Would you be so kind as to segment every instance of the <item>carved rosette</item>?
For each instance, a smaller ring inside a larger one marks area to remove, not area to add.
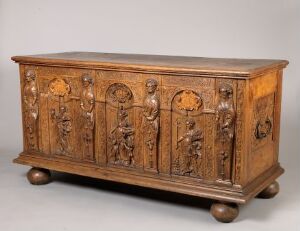
[[[217,136],[218,154],[217,152],[218,158],[218,180],[226,181],[230,181],[230,166],[232,155],[233,148],[234,126],[235,118],[236,116],[233,103],[233,90],[231,85],[227,83],[221,83],[219,87],[219,101],[216,110],[217,132]]]
[[[38,116],[39,112],[38,103],[38,88],[36,82],[36,75],[34,71],[32,70],[27,70],[25,73],[25,80],[23,92],[24,114],[25,114],[24,119],[25,130],[26,136],[25,134],[26,139],[27,147],[29,150],[33,150],[38,151]]]
[[[143,126],[145,136],[144,138],[144,142],[146,146],[145,154],[146,154],[145,158],[146,160],[145,167],[151,169],[157,169],[158,142],[159,124],[159,120],[160,100],[157,91],[158,82],[154,79],[148,79],[145,84],[146,90],[146,96],[144,102],[143,108],[144,124],[144,128]]]
[[[95,124],[94,117],[94,112],[95,98],[93,90],[93,86],[94,84],[93,80],[90,76],[86,75],[85,74],[82,78],[82,90],[80,100],[80,105],[82,112],[83,121],[82,126],[82,138],[84,146],[83,147],[83,158],[84,160],[93,161],[95,160],[94,151],[94,128]]]
[[[116,118],[116,126],[110,131],[110,135],[108,137],[109,142],[111,145],[110,156],[110,160],[113,164],[118,165],[129,167],[130,166],[134,166],[134,129],[132,125],[129,121],[127,108],[131,107],[133,100],[133,96],[131,91],[125,84],[119,83],[115,83],[108,88],[107,94],[108,98],[107,100],[110,105],[117,109]]]

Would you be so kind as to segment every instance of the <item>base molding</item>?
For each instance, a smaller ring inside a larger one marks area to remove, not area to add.
[[[236,187],[228,188],[228,186],[221,187],[205,184],[190,184],[186,182],[179,182],[170,176],[153,174],[137,175],[139,174],[130,173],[115,169],[99,166],[95,164],[82,163],[63,159],[60,159],[21,153],[18,158],[14,159],[13,162],[34,167],[52,170],[74,174],[111,181],[151,188],[168,191],[200,197],[221,201],[241,204],[245,204],[278,178],[284,171],[279,165],[275,166],[253,181],[246,187],[241,189],[240,186]]]

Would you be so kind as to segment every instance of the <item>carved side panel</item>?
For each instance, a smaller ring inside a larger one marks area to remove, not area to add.
[[[36,81],[36,74],[34,70],[29,69],[25,71],[25,78],[23,92],[24,117],[25,136],[25,140],[26,144],[28,150],[37,151],[39,151],[38,138],[38,129],[39,107],[39,96],[38,87]]]
[[[236,114],[234,105],[233,100],[233,86],[231,82],[218,81],[218,102],[216,108],[216,127],[217,125],[216,132],[216,139],[217,154],[218,156],[217,160],[217,164],[218,168],[217,175],[218,180],[223,181],[231,181],[231,171],[233,152],[233,141],[235,133],[235,124]]]

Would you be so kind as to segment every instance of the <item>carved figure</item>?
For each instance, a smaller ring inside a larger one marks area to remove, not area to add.
[[[80,106],[83,112],[83,131],[82,138],[84,142],[84,152],[83,150],[84,159],[93,160],[94,160],[94,149],[93,145],[94,135],[94,111],[95,99],[93,91],[93,79],[90,77],[86,75],[85,74],[82,78],[82,82],[83,90],[82,92]]]
[[[145,142],[146,145],[148,150],[149,160],[149,165],[148,167],[152,168],[156,166],[157,165],[153,162],[157,160],[157,146],[159,127],[159,113],[160,103],[158,94],[156,92],[158,84],[156,80],[154,79],[148,79],[146,82],[147,95],[144,102],[144,108],[143,113],[145,120],[144,119]]]
[[[230,176],[229,175],[229,171],[226,171],[226,166],[230,165],[227,160],[230,160],[229,156],[232,152],[232,143],[234,135],[234,130],[235,112],[232,98],[233,92],[232,87],[228,84],[225,83],[220,86],[219,91],[219,102],[216,110],[217,132],[217,136],[220,142],[220,152],[219,157],[220,155],[218,166],[218,178],[222,180],[229,180]]]
[[[25,118],[26,138],[28,146],[28,148],[34,150],[38,149],[37,140],[37,130],[38,108],[38,89],[35,81],[36,77],[35,72],[31,70],[28,70],[25,74],[25,81],[23,93],[23,100],[24,104]]]
[[[127,112],[122,105],[118,111],[118,125],[111,131],[110,138],[112,145],[112,154],[115,160],[115,164],[119,164],[127,166],[135,164],[134,163],[134,158],[133,154],[134,144],[134,130],[131,125],[128,121],[128,112]]]
[[[69,139],[70,133],[72,130],[72,124],[71,119],[67,111],[67,108],[64,106],[60,106],[59,109],[58,113],[55,112],[55,108],[50,111],[52,120],[55,120],[58,131],[58,134],[57,141],[59,145],[59,148],[58,153],[64,155],[68,155],[69,153]]]
[[[180,171],[182,175],[190,175],[197,174],[198,170],[198,162],[201,161],[201,150],[202,146],[201,141],[203,138],[203,134],[201,130],[196,128],[195,127],[195,120],[191,118],[188,118],[186,122],[186,127],[187,131],[179,138],[177,142],[182,144],[181,145],[181,151],[180,155],[181,161],[182,165],[180,165]]]

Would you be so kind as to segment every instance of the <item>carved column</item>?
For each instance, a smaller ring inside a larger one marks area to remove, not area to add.
[[[24,113],[25,114],[24,119],[25,130],[26,136],[25,134],[26,139],[27,147],[29,150],[33,150],[38,151],[38,137],[37,139],[38,133],[37,135],[38,129],[38,116],[39,112],[38,103],[38,89],[36,83],[36,76],[34,71],[33,70],[29,70],[25,72],[25,82],[23,91]]]

